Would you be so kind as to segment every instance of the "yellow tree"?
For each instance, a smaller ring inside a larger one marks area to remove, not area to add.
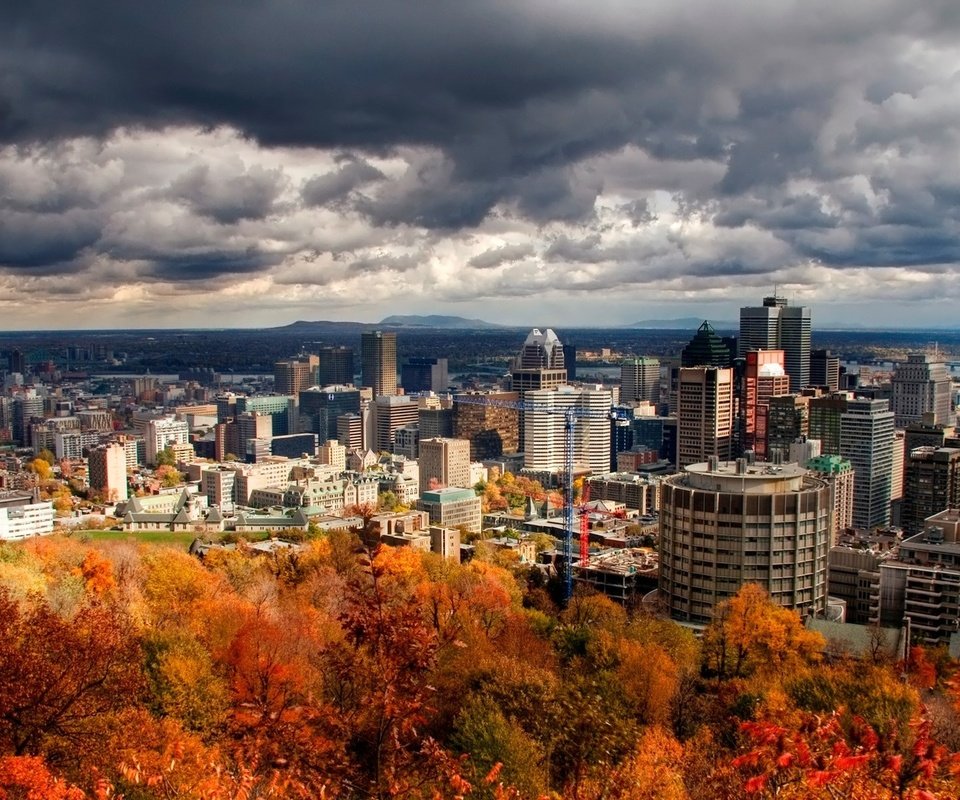
[[[781,675],[797,663],[819,661],[825,643],[821,635],[805,629],[797,613],[773,603],[763,588],[756,584],[745,584],[735,596],[717,605],[713,620],[705,633],[703,650],[708,668],[721,679],[728,677],[740,677],[756,670]]]

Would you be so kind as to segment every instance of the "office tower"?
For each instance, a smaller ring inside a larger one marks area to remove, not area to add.
[[[632,450],[634,446],[634,437],[630,419],[626,418],[610,419],[610,471],[618,471],[618,454]],[[651,451],[658,453],[659,447]]]
[[[392,395],[382,395],[377,397],[372,405],[372,409],[375,416],[375,445],[374,450],[378,452],[394,452],[394,436],[398,429],[417,423],[419,411],[417,403],[409,397]]]
[[[572,382],[576,380],[577,376],[576,372],[577,350],[576,345],[570,343],[562,345],[562,349],[564,361],[564,366],[567,373],[567,381]]]
[[[791,380],[790,392],[797,393],[810,383],[810,371],[811,315],[809,307],[789,306],[786,299],[778,297],[765,297],[761,307],[741,307],[740,314],[739,354],[743,355],[750,350],[769,349],[781,349],[785,352],[784,367]]]
[[[797,463],[810,469],[808,462],[816,458],[820,457],[821,453],[819,440],[809,439],[805,436],[800,436],[790,444],[787,450],[787,457],[781,460],[791,463]]]
[[[448,368],[448,362],[446,358],[411,357],[406,359],[401,368],[401,383],[405,394],[424,392],[445,392],[449,387]]]
[[[766,443],[765,456],[767,460],[795,461],[802,464],[807,459],[797,460],[790,455],[791,446],[799,439],[807,437],[809,432],[808,419],[810,397],[799,395],[785,394],[769,398],[765,407],[766,425]],[[818,455],[822,450],[822,446],[818,441]]]
[[[519,400],[518,392],[491,392],[483,393],[457,394],[454,399],[454,437],[470,440],[471,446],[471,461],[480,461],[498,458],[504,454],[517,453],[519,448],[519,411],[515,408],[497,405],[497,403],[514,404]],[[472,402],[456,402],[462,397]],[[491,404],[484,404],[488,399]]]
[[[768,591],[773,602],[804,614],[825,612],[827,593],[827,557],[833,520],[830,491],[826,482],[796,465],[749,465],[744,458],[734,462],[712,459],[706,463],[689,464],[683,473],[662,480],[660,495],[660,595],[674,619],[708,624],[716,604],[733,596],[745,583],[758,583]]]
[[[926,446],[931,447],[940,447],[947,446],[946,441],[955,435],[955,427],[935,423],[933,412],[924,413],[920,421],[908,424],[904,430],[904,445],[905,453],[908,454],[918,447]]]
[[[660,363],[658,359],[647,357],[626,359],[621,365],[621,376],[620,403],[629,403],[639,401],[646,401],[656,405],[660,398]]]
[[[925,353],[910,353],[907,361],[896,364],[892,378],[893,396],[892,406],[895,416],[895,426],[902,429],[911,423],[922,421],[924,413],[933,413],[933,424],[952,425],[955,421],[951,407],[951,378],[946,364]]]
[[[235,413],[237,417],[244,413],[257,413],[269,415],[272,420],[272,435],[279,436],[297,432],[298,405],[297,396],[283,395],[265,395],[249,397],[240,396],[235,398]]]
[[[329,385],[322,387],[313,387],[299,393],[299,412],[304,431],[318,434],[322,441],[338,437],[337,418],[345,414],[354,413],[359,414],[361,407],[360,390],[350,385]]]
[[[229,392],[216,395],[215,401],[217,408],[217,418],[219,424],[236,418],[236,395],[232,393]]]
[[[925,526],[924,519],[949,508],[960,508],[960,449],[949,448],[919,447],[910,452],[905,467],[905,482],[900,523],[905,536],[921,533]]]
[[[744,448],[754,450],[758,458],[764,458],[766,454],[766,407],[771,397],[789,393],[789,378],[784,371],[784,354],[782,350],[751,350],[746,353],[743,385],[742,412],[744,423],[742,428]],[[764,412],[760,415],[763,425],[762,431],[757,432],[758,410],[762,406]]]
[[[818,397],[810,397],[808,408],[808,436],[821,441],[821,453],[828,455],[839,455],[841,451],[841,415],[846,411],[849,400],[847,393],[840,392],[829,395]]]
[[[273,435],[273,421],[270,415],[254,412],[248,412],[237,415],[236,425],[240,451],[238,455],[242,456],[248,463],[253,463],[257,460],[254,456],[258,452],[264,452],[269,453],[269,444],[257,446],[253,443],[258,440],[269,440]]]
[[[420,492],[443,487],[454,487],[465,488],[470,486],[470,442],[464,439],[442,438],[420,439],[419,468]]]
[[[169,417],[147,420],[144,431],[146,464],[153,466],[157,464],[157,456],[163,450],[174,445],[189,443],[189,424],[170,415]]]
[[[806,461],[806,468],[813,474],[827,482],[830,489],[833,514],[830,545],[835,546],[841,532],[853,526],[853,500],[855,476],[851,461],[835,455],[818,455]]]
[[[396,395],[397,387],[397,352],[396,333],[377,331],[361,333],[361,354],[362,386],[371,388],[374,398],[385,395],[389,396]]]
[[[274,389],[277,394],[284,395],[293,395],[314,385],[316,381],[316,373],[320,358],[316,355],[305,355],[300,357],[274,362]]]
[[[32,446],[30,427],[33,421],[42,420],[44,415],[44,408],[43,397],[37,395],[35,390],[29,389],[13,396],[13,437],[15,442],[21,446]]]
[[[825,349],[811,351],[810,362],[810,385],[824,387],[829,391],[834,392],[839,390],[840,376],[840,360],[838,356]]]
[[[847,402],[847,410],[840,415],[840,454],[852,463],[855,475],[853,525],[861,529],[889,525],[892,486],[894,431],[894,415],[887,400],[854,399]]]
[[[732,446],[733,420],[733,369],[714,367],[680,368],[678,388],[677,437],[677,463],[680,468],[696,463],[706,461],[711,455],[723,460],[729,459]]]
[[[700,326],[694,336],[681,353],[681,367],[713,366],[726,368],[731,366],[733,355],[728,347],[716,333],[708,321],[704,321]]]
[[[304,457],[313,457],[318,453],[319,437],[314,433],[297,433],[284,436],[272,436],[268,438],[270,456],[280,456],[293,459]]]
[[[113,443],[91,449],[88,454],[88,470],[90,487],[109,502],[122,502],[128,499],[127,473],[127,461],[125,447],[119,443]]]
[[[318,386],[339,385],[354,385],[355,376],[354,353],[353,348],[342,346],[336,347],[328,346],[319,348],[318,357],[319,361],[316,381]]]
[[[442,438],[454,438],[454,408],[419,408],[418,422],[421,439]]]
[[[517,393],[521,401],[526,399],[528,393],[556,387],[565,384],[567,379],[562,345],[552,329],[541,330],[534,327],[528,335],[518,355],[514,360],[514,365],[511,371],[511,389]],[[518,445],[521,451],[525,448],[525,435],[524,412],[520,411],[519,419]]]
[[[329,440],[319,447],[318,456],[320,462],[329,465],[339,472],[346,470],[346,461],[347,447],[337,440]]]
[[[337,441],[349,450],[363,449],[365,444],[363,433],[363,419],[359,413],[349,413],[336,417],[337,433]]]
[[[566,461],[565,409],[574,409],[585,416],[577,416],[574,423],[572,460],[575,468],[599,473],[608,471],[610,462],[610,431],[609,416],[612,406],[612,398],[610,392],[597,388],[564,386],[554,389],[528,392],[527,400],[539,408],[525,412],[526,448],[524,452],[524,467],[533,470],[556,472],[564,470]]]

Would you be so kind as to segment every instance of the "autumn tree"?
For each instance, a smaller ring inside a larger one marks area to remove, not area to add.
[[[0,739],[14,755],[39,754],[59,745],[76,754],[85,743],[92,743],[110,714],[130,704],[141,684],[138,646],[128,632],[129,624],[117,610],[99,603],[86,604],[70,619],[61,618],[41,599],[29,600],[23,609],[3,590],[0,594],[0,675],[6,676],[0,683]]]
[[[819,634],[805,630],[797,612],[779,606],[772,602],[766,592],[758,584],[745,584],[735,596],[718,604],[715,609],[712,622],[704,634],[703,651],[707,668],[719,678],[740,677],[755,670],[775,674],[783,674],[796,664],[819,659],[824,646],[824,639]]]

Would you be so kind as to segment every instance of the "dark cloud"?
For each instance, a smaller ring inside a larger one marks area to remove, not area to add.
[[[33,215],[21,212],[5,211],[0,214],[0,265],[16,270],[29,270],[33,272],[56,271],[73,271],[84,267],[79,258],[84,250],[93,246],[101,236],[97,218],[89,213],[72,211],[61,214]]]
[[[378,255],[353,261],[350,265],[351,271],[360,273],[405,272],[414,269],[424,262],[420,255],[400,255],[396,256],[386,255]]]
[[[471,258],[467,264],[478,269],[491,269],[509,263],[518,261],[533,254],[535,249],[529,244],[517,244],[515,245],[505,245],[501,247],[485,251]]]
[[[174,180],[167,192],[167,196],[185,203],[198,213],[222,224],[232,224],[245,219],[261,219],[269,215],[281,190],[282,176],[278,170],[266,170],[256,165],[247,170],[241,169],[234,174],[218,175],[213,173],[209,165],[199,164]]]
[[[358,158],[352,158],[341,165],[336,171],[316,176],[307,181],[304,185],[301,192],[304,202],[309,206],[323,206],[335,200],[339,200],[357,188],[385,178],[382,172],[365,160]]]

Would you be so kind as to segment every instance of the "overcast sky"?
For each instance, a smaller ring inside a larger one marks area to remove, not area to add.
[[[594,325],[683,316],[729,319],[776,287],[794,303],[813,306],[814,325],[960,323],[960,3],[886,0],[608,2],[429,0],[82,0],[0,2],[0,328],[282,325],[298,319],[376,320],[393,313],[453,314],[513,324]]]

